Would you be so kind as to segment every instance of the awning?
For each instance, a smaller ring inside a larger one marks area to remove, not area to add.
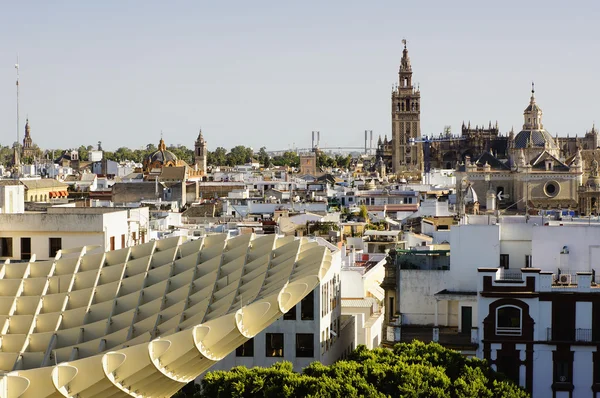
[[[49,195],[50,198],[54,198],[56,195],[56,193],[54,192],[50,192]]]

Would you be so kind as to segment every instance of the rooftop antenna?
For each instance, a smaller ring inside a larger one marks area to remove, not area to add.
[[[16,74],[16,106],[17,128],[17,145],[19,141],[20,125],[19,104],[19,57],[17,53],[17,63],[15,64]]]

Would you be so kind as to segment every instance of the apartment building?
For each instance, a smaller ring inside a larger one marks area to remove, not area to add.
[[[258,366],[269,366],[280,361],[288,361],[293,364],[294,370],[298,371],[316,361],[328,365],[341,358],[355,348],[355,321],[353,315],[342,316],[341,295],[341,254],[339,249],[319,237],[314,241],[329,248],[332,254],[331,265],[318,286],[295,306],[264,330],[240,346],[232,353],[214,365],[210,370],[227,370],[233,367],[242,365],[247,367]]]

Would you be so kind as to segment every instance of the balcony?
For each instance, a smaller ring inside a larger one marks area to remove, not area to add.
[[[499,268],[499,273],[497,274],[496,281],[515,282],[522,282],[523,280],[523,275],[521,269]]]
[[[432,342],[436,342],[448,348],[461,350],[476,349],[478,342],[478,333],[477,328],[473,328],[467,333],[460,333],[456,327],[437,327],[410,325],[403,325],[401,328],[401,342],[410,342],[414,340],[419,340],[427,343]]]
[[[450,261],[449,250],[434,250],[422,251],[398,250],[397,252],[396,263],[400,269],[409,270],[423,270],[427,271],[444,270],[450,270]]]
[[[546,328],[546,341],[570,341],[579,342],[590,343],[594,341],[592,329],[576,328],[574,332],[567,330],[561,328],[553,333],[553,328]]]

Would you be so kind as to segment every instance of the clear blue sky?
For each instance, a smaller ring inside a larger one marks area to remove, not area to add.
[[[0,17],[0,144],[11,144],[16,138],[14,59],[19,52],[21,69],[21,127],[29,114],[34,142],[44,148],[76,147],[102,141],[105,150],[125,146],[137,148],[159,141],[161,129],[168,144],[192,145],[201,126],[210,147],[242,145],[272,149],[309,146],[311,130],[321,130],[321,146],[363,145],[364,129],[390,136],[390,90],[397,77],[403,37],[408,40],[415,81],[420,83],[422,98],[422,134],[438,133],[448,124],[458,134],[462,120],[478,124],[498,121],[502,132],[522,127],[522,113],[529,101],[530,80],[535,80],[537,101],[544,111],[544,126],[554,135],[583,135],[595,120],[600,124],[598,71],[600,66],[599,36],[600,2],[535,1],[412,1],[229,1],[36,1],[3,2]]]

